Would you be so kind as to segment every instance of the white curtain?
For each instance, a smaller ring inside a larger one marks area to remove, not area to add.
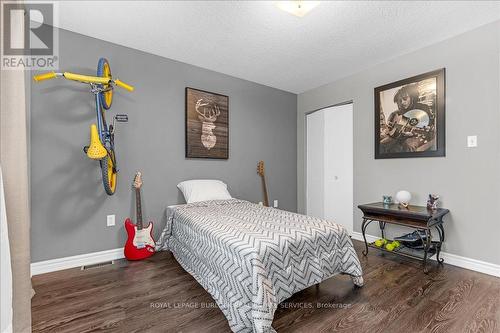
[[[12,274],[12,289],[5,289],[6,297],[12,291],[12,332],[17,333],[31,333],[31,298],[32,294],[30,272],[30,219],[28,177],[28,142],[25,73],[20,70],[0,70],[0,164],[2,168],[2,178],[3,182],[5,207],[2,212],[6,217],[10,250],[10,258]],[[4,309],[3,303],[4,291],[3,284],[9,282],[9,274],[4,275],[2,262],[1,284],[2,288],[2,316]],[[0,44],[5,36],[0,33]],[[6,315],[8,316],[9,306],[7,305]],[[4,234],[2,227],[2,247]],[[2,248],[2,258],[4,253]]]
[[[12,275],[10,253],[7,223],[7,218],[5,210],[5,202],[3,181],[1,167],[0,165],[0,278],[0,333],[12,333]]]

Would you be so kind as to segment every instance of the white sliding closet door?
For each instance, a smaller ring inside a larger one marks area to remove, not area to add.
[[[307,115],[307,126],[306,165],[307,171],[306,202],[307,214],[332,220],[345,226],[351,234],[353,229],[353,104],[347,104],[326,108]]]
[[[324,146],[325,148],[324,141],[324,112],[318,111],[307,115],[307,128],[307,138],[306,157],[307,163],[306,167],[307,171],[306,184],[307,182],[306,193],[306,214],[309,215],[319,217],[324,217]]]

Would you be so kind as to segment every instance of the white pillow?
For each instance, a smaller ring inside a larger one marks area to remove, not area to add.
[[[227,185],[223,182],[219,180],[189,180],[179,183],[177,186],[182,192],[187,203],[191,203],[195,202],[211,200],[223,200],[232,198],[227,189]]]

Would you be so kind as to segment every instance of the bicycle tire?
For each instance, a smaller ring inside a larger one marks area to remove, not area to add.
[[[112,77],[109,63],[106,58],[100,58],[98,62],[97,72],[97,76],[102,77],[107,77],[111,78]],[[113,96],[113,90],[111,86],[109,91],[99,93],[99,97],[102,107],[106,110],[110,109],[112,104]],[[105,84],[101,86],[108,89],[109,85]]]
[[[108,155],[99,161],[101,169],[103,185],[106,193],[109,195],[113,195],[116,191],[117,179],[117,171],[113,164],[114,158],[114,151],[108,151]]]

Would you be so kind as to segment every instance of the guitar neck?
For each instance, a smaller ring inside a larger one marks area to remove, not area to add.
[[[142,229],[143,227],[142,215],[141,198],[140,188],[136,188],[135,190],[136,194],[136,225],[138,230]]]
[[[264,195],[264,206],[269,207],[269,203],[267,189],[265,178],[265,176],[263,175],[261,175],[262,184]]]

